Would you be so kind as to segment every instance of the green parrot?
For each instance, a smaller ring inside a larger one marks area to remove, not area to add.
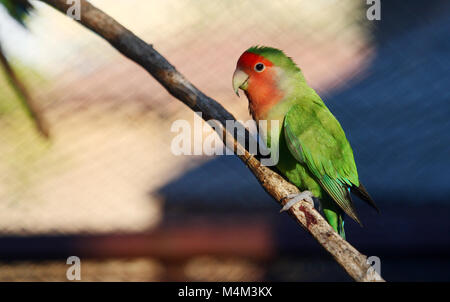
[[[250,112],[256,123],[265,119],[270,126],[270,121],[278,121],[280,126],[277,135],[273,136],[269,130],[265,134],[267,146],[274,150],[278,150],[279,155],[276,167],[288,180],[304,192],[295,196],[288,196],[289,200],[281,211],[286,210],[299,201],[304,199],[314,204],[312,198],[318,198],[325,218],[337,233],[345,239],[344,222],[344,213],[362,225],[350,195],[351,191],[379,211],[373,200],[359,180],[352,149],[340,124],[326,106],[320,97],[307,83],[300,69],[291,58],[285,55],[281,50],[269,47],[258,46],[249,48],[240,56],[233,77],[233,89],[239,97],[239,89],[243,89],[248,99]]]

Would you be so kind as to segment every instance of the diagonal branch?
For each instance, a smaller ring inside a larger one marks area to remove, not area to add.
[[[205,120],[215,119],[221,123],[224,143],[228,146],[234,146],[234,151],[253,173],[263,187],[279,204],[283,205],[283,198],[290,194],[299,192],[297,188],[269,168],[264,166],[239,143],[225,128],[225,121],[236,119],[218,103],[196,88],[161,55],[153,47],[142,40],[112,18],[86,1],[81,0],[81,18],[80,23],[102,37],[121,53],[138,64],[149,72],[169,93],[195,111],[200,112]],[[300,201],[289,210],[290,215],[322,245],[346,271],[355,281],[384,281],[367,262],[367,258],[337,234],[319,213],[307,201]],[[41,0],[65,14],[71,6],[64,0]]]
[[[10,64],[3,52],[1,45],[0,46],[0,65],[2,65],[5,71],[7,77],[12,86],[23,103],[29,115],[33,120],[37,129],[44,137],[49,138],[49,128],[43,115],[41,108],[37,105],[35,101],[28,91],[26,87],[21,81]]]

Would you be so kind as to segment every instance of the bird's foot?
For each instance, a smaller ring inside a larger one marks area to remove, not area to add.
[[[280,213],[281,213],[288,210],[295,204],[301,201],[302,200],[304,200],[308,202],[314,207],[313,195],[312,194],[310,191],[304,191],[298,194],[291,194],[284,198],[289,200],[283,207],[280,211]]]

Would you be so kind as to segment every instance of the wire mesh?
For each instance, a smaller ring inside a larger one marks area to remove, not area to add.
[[[184,119],[193,122],[192,112],[172,97],[139,66],[125,58],[99,37],[42,3],[32,0],[35,9],[26,20],[26,28],[15,22],[0,7],[0,41],[7,57],[42,109],[50,127],[51,137],[48,141],[39,135],[4,73],[0,73],[0,235],[17,236],[131,233],[152,231],[162,225],[172,208],[167,207],[168,197],[185,208],[181,220],[196,201],[207,200],[201,205],[207,214],[224,208],[227,201],[217,202],[231,187],[238,196],[228,199],[237,212],[242,211],[259,187],[249,174],[236,173],[234,166],[217,162],[210,171],[219,170],[214,176],[207,173],[191,184],[187,173],[215,160],[213,156],[175,156],[170,149],[174,133],[169,129],[175,120]],[[404,203],[420,197],[443,203],[448,200],[449,144],[448,100],[449,60],[448,5],[438,0],[426,11],[412,0],[411,10],[399,13],[382,9],[381,21],[368,21],[366,17],[368,6],[364,1],[267,1],[227,1],[183,0],[155,1],[121,0],[111,1],[90,1],[152,45],[197,87],[218,101],[241,120],[250,120],[246,100],[236,98],[231,88],[231,78],[239,55],[251,45],[268,45],[282,49],[297,62],[311,86],[317,90],[341,122],[354,149],[361,176],[375,197],[383,203],[387,194]],[[229,262],[238,272],[230,273],[213,258],[200,258],[185,265],[185,278],[207,280],[229,280],[264,279],[263,265]],[[23,264],[13,265],[6,263],[0,266],[0,280],[22,280],[32,269],[23,269]],[[160,270],[144,260],[143,270]],[[268,200],[255,201],[253,208],[264,207]],[[145,280],[160,280],[157,274],[147,273]],[[410,25],[408,20],[413,20],[410,32],[397,32]],[[111,267],[126,268],[118,259]],[[214,198],[209,198],[209,188],[214,188]],[[44,262],[40,276],[47,275]],[[138,273],[132,280],[142,279]],[[185,187],[175,185],[181,180]]]

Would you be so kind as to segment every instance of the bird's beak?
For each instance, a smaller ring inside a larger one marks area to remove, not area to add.
[[[239,89],[247,90],[248,82],[249,77],[245,72],[238,68],[239,69],[236,69],[233,75],[233,81],[232,79],[233,87],[233,88],[237,96],[239,97]]]

